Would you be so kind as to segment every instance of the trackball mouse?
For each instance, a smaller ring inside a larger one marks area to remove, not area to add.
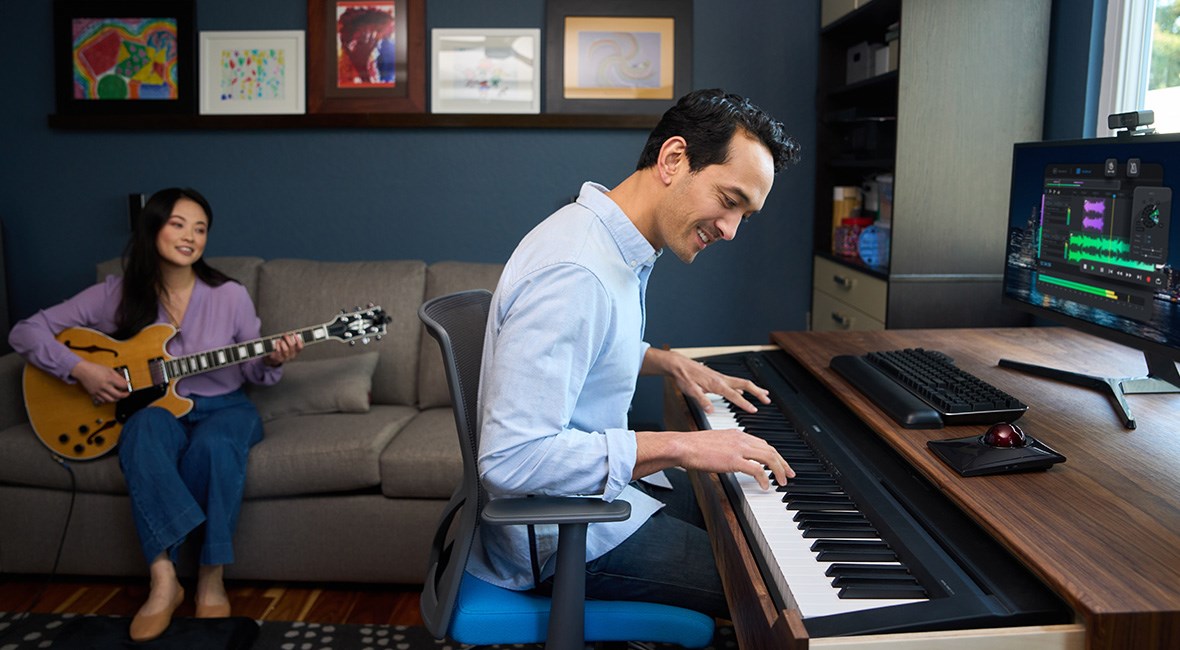
[[[1002,422],[993,425],[986,431],[982,437],[982,442],[987,445],[994,447],[1010,448],[1017,447],[1024,447],[1027,443],[1027,439],[1026,435],[1020,427],[1011,423]]]

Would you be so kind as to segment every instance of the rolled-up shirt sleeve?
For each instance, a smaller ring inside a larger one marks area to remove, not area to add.
[[[604,354],[604,348],[617,340],[610,296],[596,276],[577,264],[560,263],[535,271],[499,294],[492,307],[493,330],[489,330],[482,376],[480,466],[483,483],[493,496],[534,494],[557,495],[586,494],[613,500],[630,482],[636,458],[635,433],[626,428],[625,415],[639,367],[621,367],[602,371],[601,365],[632,356]]]

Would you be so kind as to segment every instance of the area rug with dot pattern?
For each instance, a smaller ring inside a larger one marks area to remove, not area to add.
[[[472,647],[447,640],[436,640],[423,627],[409,626],[257,621],[242,617],[206,620],[183,618],[175,619],[166,633],[155,641],[135,644],[127,635],[130,618],[122,617],[69,614],[19,614],[0,612],[0,650],[105,650],[124,649],[169,650],[173,649],[226,650],[461,650]],[[706,650],[735,650],[737,645],[731,626],[718,626],[713,642]],[[489,648],[536,650],[542,647],[534,645],[483,646]],[[665,644],[634,644],[634,647],[667,650],[678,647]]]

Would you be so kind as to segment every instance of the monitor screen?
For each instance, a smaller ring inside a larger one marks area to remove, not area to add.
[[[1014,146],[1003,297],[1006,304],[1139,349],[1146,353],[1150,372],[1157,370],[1170,377],[1176,376],[1174,361],[1180,359],[1180,281],[1174,269],[1180,268],[1180,227],[1172,226],[1173,188],[1180,188],[1180,135],[1152,135],[1018,144]]]

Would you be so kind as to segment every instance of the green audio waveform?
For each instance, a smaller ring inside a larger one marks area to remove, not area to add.
[[[1103,253],[1087,253],[1083,251],[1076,251],[1067,249],[1065,253],[1065,257],[1068,261],[1075,262],[1087,261],[1106,264],[1144,271],[1154,271],[1156,267],[1152,264],[1141,262]]]
[[[1063,253],[1066,260],[1073,262],[1088,261],[1144,271],[1155,271],[1155,265],[1119,256],[1130,251],[1130,243],[1120,239],[1089,235],[1078,233],[1070,233],[1068,242]]]
[[[1088,248],[1095,249],[1099,251],[1115,253],[1125,253],[1130,251],[1130,243],[1120,239],[1089,235],[1078,233],[1070,233],[1069,240],[1069,246],[1080,248]]]

